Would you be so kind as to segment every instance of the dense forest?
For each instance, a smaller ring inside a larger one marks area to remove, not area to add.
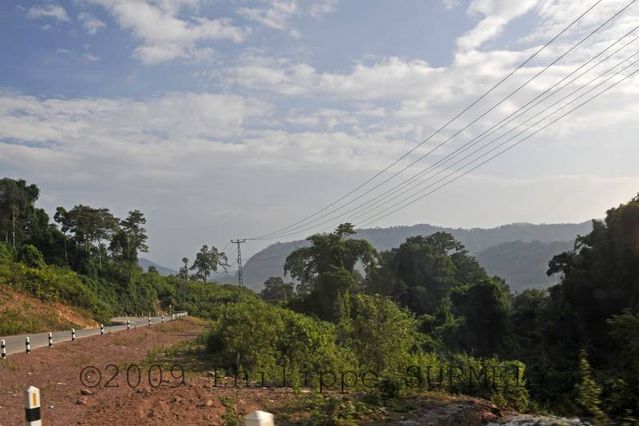
[[[246,289],[207,282],[213,273],[227,266],[226,254],[205,244],[192,261],[185,257],[179,274],[163,278],[155,270],[141,271],[137,256],[147,250],[144,214],[134,209],[123,219],[116,218],[108,209],[81,205],[57,209],[52,222],[44,210],[36,207],[39,189],[21,180],[1,179],[0,188],[0,283],[44,300],[59,301],[84,309],[100,321],[117,314],[184,309],[211,322],[204,340],[208,357],[219,365],[232,366],[246,377],[280,377],[284,368],[291,386],[329,386],[311,372],[333,372],[335,380],[329,385],[339,388],[340,372],[371,372],[367,381],[349,378],[349,389],[365,389],[372,398],[395,398],[425,389],[482,396],[502,405],[526,410],[585,416],[598,424],[633,423],[639,416],[639,196],[607,212],[604,220],[592,222],[592,231],[577,238],[572,249],[547,258],[549,275],[558,275],[560,283],[547,290],[530,290],[514,295],[504,279],[488,274],[462,244],[446,231],[410,237],[394,248],[379,252],[366,239],[354,238],[354,227],[346,222],[330,233],[309,236],[307,244],[287,255],[284,265],[285,278],[268,278],[260,295]],[[10,319],[2,316],[5,334]]]
[[[214,247],[203,246],[190,264],[186,258],[186,271],[177,276],[162,277],[154,270],[143,271],[138,265],[138,254],[148,251],[144,214],[138,210],[131,210],[125,219],[116,218],[108,208],[97,208],[80,204],[68,209],[58,206],[52,221],[44,210],[35,206],[39,196],[38,186],[23,181],[5,178],[0,180],[0,283],[34,296],[44,301],[64,302],[86,311],[96,320],[106,323],[112,316],[124,314],[144,315],[181,309],[205,316],[214,300],[231,300],[245,293],[229,286],[209,286],[203,284],[211,273],[226,265],[226,256]],[[30,324],[15,323],[1,307],[0,314],[1,319],[0,334],[8,334],[34,330]]]
[[[604,221],[593,220],[591,233],[577,238],[571,250],[559,253],[548,260],[547,274],[559,274],[561,282],[547,290],[528,290],[514,296],[503,279],[489,275],[458,241],[445,232],[409,238],[396,248],[378,253],[368,241],[348,238],[355,230],[348,224],[341,225],[334,233],[310,236],[308,246],[297,249],[286,258],[285,272],[299,283],[295,286],[279,278],[268,279],[261,295],[268,300],[337,325],[340,329],[353,330],[352,324],[367,308],[375,312],[372,317],[393,327],[406,324],[404,332],[393,332],[393,336],[407,336],[416,330],[420,338],[412,337],[408,341],[420,342],[412,354],[435,354],[449,360],[460,354],[486,359],[518,360],[525,365],[526,390],[531,406],[560,413],[585,415],[601,425],[611,421],[632,424],[639,413],[639,212],[639,196],[626,204],[609,210]],[[394,307],[414,319],[415,323],[399,320],[400,314],[389,314],[381,307],[392,301]],[[378,336],[384,328],[378,325],[371,327],[354,327],[368,337]],[[399,339],[394,339],[395,351],[408,346]],[[380,342],[373,352],[381,352],[384,347]]]

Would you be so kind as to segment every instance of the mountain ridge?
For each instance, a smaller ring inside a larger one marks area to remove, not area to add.
[[[357,231],[353,238],[366,239],[379,250],[388,250],[398,246],[409,237],[419,235],[429,235],[435,232],[448,232],[465,245],[471,255],[481,257],[480,263],[493,275],[507,275],[513,290],[550,285],[555,282],[545,275],[545,267],[555,251],[569,249],[577,236],[589,232],[591,228],[591,220],[579,223],[567,223],[545,224],[520,223],[506,224],[491,228],[455,228],[424,224],[363,229]],[[296,241],[274,243],[249,258],[244,267],[244,276],[247,287],[257,291],[261,289],[265,280],[272,276],[283,276],[282,266],[287,255],[295,249],[309,245],[305,239]],[[479,255],[483,251],[499,245],[517,242],[525,244],[512,246],[518,253],[515,263],[524,267],[530,264],[532,269],[526,269],[518,276],[516,269],[510,268],[490,256],[502,256],[509,246]],[[544,256],[548,258],[543,262]]]

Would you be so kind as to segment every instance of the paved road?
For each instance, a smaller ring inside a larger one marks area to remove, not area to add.
[[[0,340],[4,339],[6,344],[6,355],[27,351],[25,342],[27,335],[30,339],[30,346],[32,350],[43,347],[48,347],[48,332],[1,337],[0,335]],[[129,320],[131,329],[141,327],[148,326],[149,322],[148,317],[121,317],[115,318],[110,322],[115,325],[104,326],[104,334],[127,330],[126,321]],[[54,345],[61,342],[72,340],[71,331],[71,330],[52,332],[53,342]],[[75,329],[76,339],[92,336],[100,334],[100,328],[93,328],[89,329]],[[162,321],[162,317],[151,317],[151,324],[160,324]],[[164,322],[171,321],[171,316],[164,316]],[[185,315],[183,314],[174,314],[178,319],[177,315]]]

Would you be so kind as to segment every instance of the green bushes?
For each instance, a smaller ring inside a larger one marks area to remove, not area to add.
[[[448,355],[422,352],[420,347],[424,337],[418,332],[418,321],[407,311],[400,308],[386,297],[357,295],[347,301],[349,318],[337,325],[323,321],[257,300],[253,300],[222,306],[206,340],[210,360],[216,367],[227,369],[225,374],[233,376],[236,372],[240,383],[244,383],[247,374],[250,383],[281,386],[286,375],[286,386],[352,391],[361,390],[378,394],[383,398],[394,398],[399,395],[433,390],[474,395],[490,398],[501,405],[525,409],[529,401],[524,380],[525,365],[517,361],[502,361],[495,358],[482,359],[460,354]]]
[[[404,368],[411,363],[411,355],[419,350],[424,340],[424,336],[418,332],[419,322],[412,313],[400,307],[387,297],[377,295],[373,296],[359,294],[348,298],[347,303],[349,312],[347,318],[340,323],[341,334],[356,355],[359,362],[359,369],[371,369],[375,371],[384,373],[391,369]]]
[[[44,258],[41,252],[34,246],[29,244],[24,246],[20,252],[20,261],[29,266],[33,268],[39,268],[45,266]]]
[[[3,242],[0,242],[0,264],[10,263],[14,261],[15,255],[14,250],[7,244]]]
[[[294,385],[299,385],[300,375],[305,371],[319,372],[332,370],[336,368],[350,368],[353,364],[354,358],[352,352],[337,345],[337,332],[334,325],[305,316],[286,309],[272,306],[256,299],[252,301],[228,305],[221,308],[219,317],[209,335],[207,341],[209,350],[212,354],[212,359],[215,364],[222,367],[238,367],[254,378],[263,373],[267,381],[276,377],[281,381],[283,368],[289,372],[288,376],[297,381]]]
[[[21,263],[2,263],[0,267],[0,284],[8,285],[15,289],[29,294],[43,301],[51,301],[64,303],[85,309],[91,313],[96,320],[103,321],[109,318],[112,309],[98,298],[95,292],[90,288],[86,286],[78,274],[58,267],[45,265],[39,268],[33,268]]]

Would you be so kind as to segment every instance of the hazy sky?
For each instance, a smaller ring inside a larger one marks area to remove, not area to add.
[[[0,4],[0,174],[38,184],[42,193],[39,205],[52,212],[57,205],[69,208],[78,203],[109,208],[121,217],[136,207],[147,214],[151,251],[146,257],[172,268],[205,243],[224,248],[230,238],[260,235],[293,223],[343,195],[412,148],[532,54],[595,1],[537,0],[383,0],[103,0],[35,1],[3,0]],[[639,77],[627,80],[593,102],[472,173],[403,210],[371,224],[377,226],[423,223],[463,227],[492,226],[515,222],[575,222],[602,216],[607,208],[628,200],[639,191],[639,102]],[[509,100],[418,164],[422,170],[512,113],[639,24],[639,5],[633,5]],[[629,2],[605,0],[515,75],[394,170],[441,143],[536,73]],[[630,40],[625,48],[565,88],[566,94],[637,52],[639,44]],[[247,256],[270,242],[250,242],[245,245]],[[625,75],[637,69],[629,58]],[[280,240],[304,237],[310,230]],[[410,170],[396,180],[419,172]],[[335,217],[335,224],[350,217]]]

